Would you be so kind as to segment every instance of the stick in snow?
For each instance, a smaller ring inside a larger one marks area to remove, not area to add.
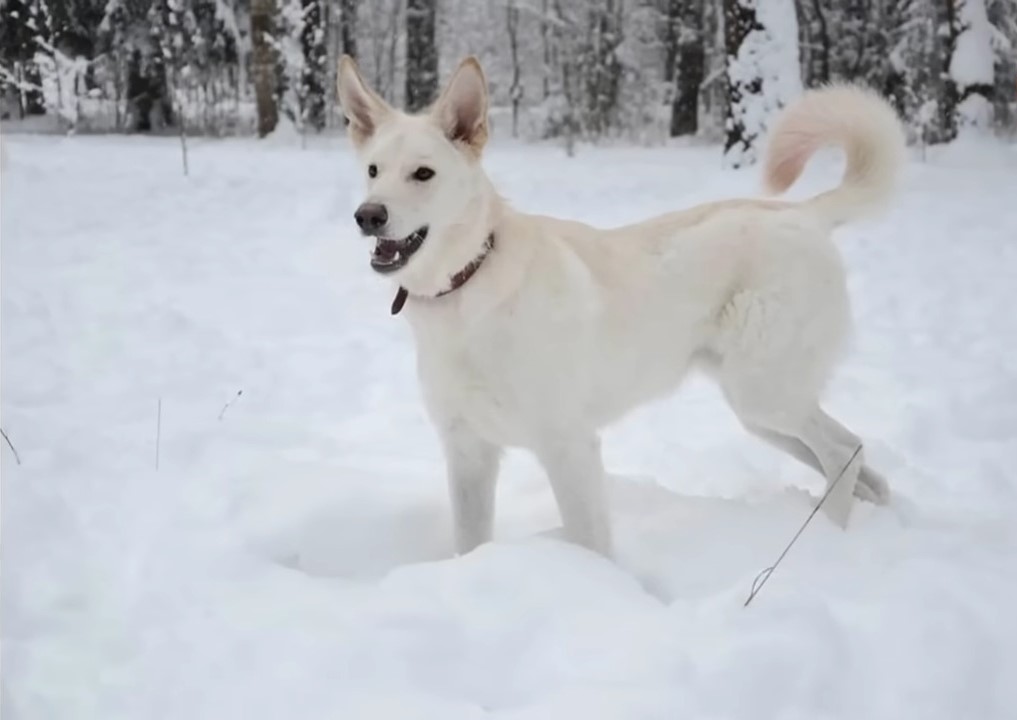
[[[220,422],[223,418],[225,413],[229,407],[241,397],[243,391],[240,389],[232,399],[226,402],[219,414],[218,419]]]
[[[183,170],[184,177],[189,176],[188,152],[186,139],[185,118],[183,111],[183,104],[180,100],[179,95],[179,91],[174,93],[177,101],[177,117],[179,124],[179,137],[181,146]]]
[[[159,468],[161,432],[161,397],[159,397],[157,403],[157,416],[156,431],[155,454],[155,468],[157,472]]]
[[[742,607],[747,607],[762,588],[775,570],[821,507],[845,472],[861,451],[862,447],[860,444],[855,450],[836,478],[830,485],[820,500],[776,560],[772,566],[766,568],[759,573],[754,580],[748,597]]]
[[[16,449],[11,442],[5,431],[0,428],[0,434],[2,434],[3,439],[6,443],[12,452],[15,458],[17,465],[21,465],[20,457]]]

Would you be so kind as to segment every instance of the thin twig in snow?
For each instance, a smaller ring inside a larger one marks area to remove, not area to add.
[[[155,454],[155,468],[157,472],[159,469],[161,434],[161,397],[159,397],[157,403],[157,416],[156,431]]]
[[[859,445],[852,454],[842,470],[828,488],[815,507],[772,565],[761,571],[754,579],[750,593],[743,606],[747,607],[766,583],[772,574],[824,503],[848,468],[861,451],[863,446]]]
[[[0,433],[5,441],[12,452],[15,458],[17,465],[21,465],[20,457],[16,449],[13,445],[6,433],[6,432],[0,429]]]
[[[241,397],[243,391],[240,389],[233,398],[226,402],[219,414],[218,419],[220,422],[223,418],[225,413],[229,407]]]
[[[181,146],[183,171],[185,177],[189,176],[188,150],[187,148],[185,122],[184,108],[184,104],[181,98],[181,94],[178,88],[174,88],[172,93],[176,106],[177,118],[179,126],[179,138]]]

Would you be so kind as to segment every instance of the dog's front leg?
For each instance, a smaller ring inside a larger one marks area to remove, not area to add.
[[[536,453],[549,477],[568,539],[604,555],[611,555],[611,532],[605,498],[605,483],[599,440],[595,434],[576,437],[557,438],[540,448]]]
[[[496,481],[500,462],[501,448],[482,439],[461,423],[455,423],[443,429],[441,434],[444,442],[450,496],[453,516],[455,549],[458,554],[465,554],[492,538]]]

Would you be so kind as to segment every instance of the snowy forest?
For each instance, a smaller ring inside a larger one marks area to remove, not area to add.
[[[833,81],[861,81],[890,98],[906,121],[913,143],[943,143],[968,130],[1013,135],[1017,117],[1017,0],[557,0],[2,0],[2,118],[53,131],[265,136],[285,126],[306,134],[341,128],[343,121],[334,90],[336,60],[343,52],[355,56],[365,75],[388,101],[414,111],[435,98],[439,81],[465,54],[477,54],[489,75],[496,133],[529,139],[560,139],[570,150],[576,141],[665,142],[669,137],[696,136],[723,144],[732,165],[751,163],[768,115],[801,89]]]

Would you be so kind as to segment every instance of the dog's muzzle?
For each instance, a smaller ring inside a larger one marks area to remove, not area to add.
[[[424,226],[403,239],[396,239],[381,237],[377,237],[371,256],[371,267],[377,272],[384,274],[392,273],[404,267],[411,257],[419,250],[427,236],[428,228]]]

